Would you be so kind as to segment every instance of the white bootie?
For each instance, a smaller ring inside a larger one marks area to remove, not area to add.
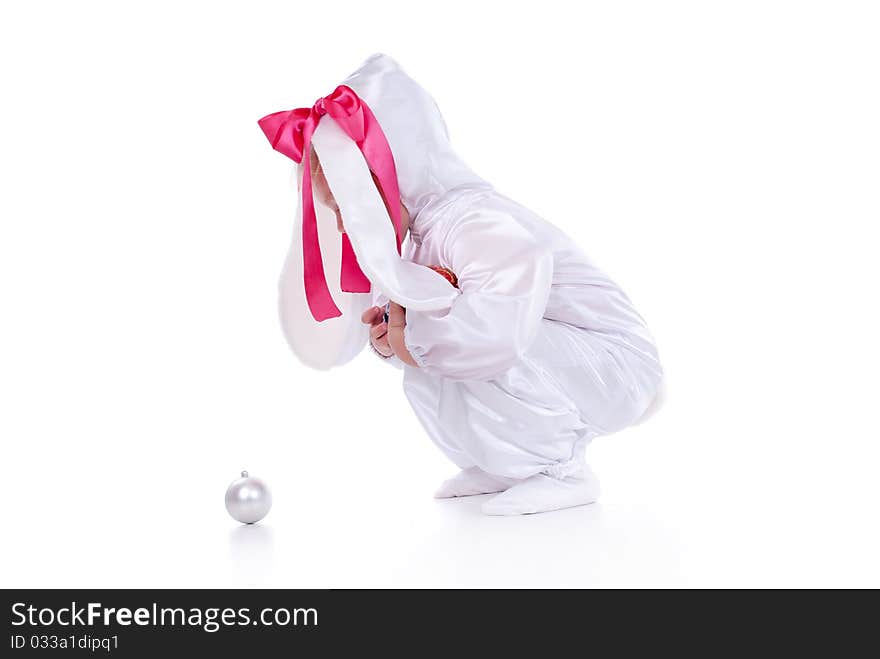
[[[469,496],[502,492],[506,490],[519,481],[489,474],[476,467],[472,467],[461,471],[455,476],[445,481],[435,493],[434,497],[438,499]]]
[[[584,465],[583,469],[563,478],[557,478],[544,474],[537,474],[520,482],[483,504],[482,511],[488,515],[518,515],[545,512],[594,503],[597,499],[600,493],[598,480],[589,468]]]

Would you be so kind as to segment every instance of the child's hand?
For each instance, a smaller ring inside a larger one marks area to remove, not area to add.
[[[389,306],[389,317],[387,325],[387,339],[390,346],[395,355],[408,365],[416,367],[419,366],[412,357],[406,347],[404,337],[404,332],[406,324],[406,309],[400,305],[392,301]]]
[[[372,347],[383,357],[389,358],[395,354],[389,344],[388,333],[388,325],[384,319],[384,309],[378,306],[374,306],[366,310],[362,315],[362,322],[371,326],[370,331],[370,339]]]

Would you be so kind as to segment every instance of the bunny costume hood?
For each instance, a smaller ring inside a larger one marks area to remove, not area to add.
[[[295,354],[306,364],[321,370],[345,363],[361,350],[369,335],[359,318],[377,293],[414,310],[441,310],[449,307],[459,293],[443,276],[400,257],[399,218],[391,217],[370,173],[390,166],[385,181],[379,178],[393,215],[397,210],[398,195],[415,225],[423,208],[453,190],[482,189],[490,187],[464,164],[451,147],[443,118],[431,96],[386,55],[373,55],[332,94],[318,100],[312,110],[303,109],[276,113],[259,122],[272,146],[298,162],[301,194],[296,216],[294,237],[281,280],[281,316],[284,333]],[[313,147],[345,222],[345,235],[340,238],[329,210],[312,200],[310,189],[302,189],[310,175],[303,151]],[[379,153],[383,142],[387,144],[385,163]]]

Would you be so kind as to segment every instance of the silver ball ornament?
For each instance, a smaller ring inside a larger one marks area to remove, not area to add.
[[[252,524],[261,520],[269,513],[272,503],[271,493],[267,485],[260,479],[249,476],[248,471],[243,471],[240,478],[232,482],[227,489],[225,497],[225,505],[228,512],[234,519],[244,524]]]

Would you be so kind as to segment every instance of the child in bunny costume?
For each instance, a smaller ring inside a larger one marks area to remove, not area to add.
[[[302,165],[296,238],[286,261],[280,288],[281,321],[291,349],[310,367],[327,368],[347,362],[369,341],[379,357],[403,369],[403,391],[430,438],[461,471],[438,489],[437,498],[493,494],[481,507],[490,516],[537,513],[591,503],[599,496],[598,482],[584,461],[584,447],[595,437],[618,431],[639,421],[660,397],[663,375],[654,341],[627,296],[558,229],[500,193],[470,170],[451,148],[442,116],[432,98],[389,57],[377,54],[312,108],[275,113],[259,122],[272,146]],[[340,277],[324,275],[327,264],[339,267]]]

